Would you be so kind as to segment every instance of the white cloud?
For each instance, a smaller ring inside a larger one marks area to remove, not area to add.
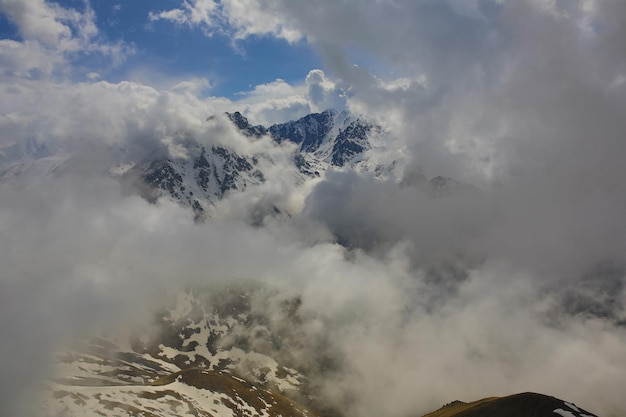
[[[164,11],[157,13],[150,13],[149,17],[151,21],[162,20],[168,20],[178,24],[189,24],[190,20],[183,9],[173,9],[172,10]]]
[[[243,96],[262,98],[269,94],[269,95],[283,97],[289,96],[298,93],[302,93],[301,89],[295,88],[282,79],[278,79],[272,82],[255,86],[251,91],[244,92],[238,93]]]
[[[349,101],[348,93],[344,88],[341,80],[331,80],[321,69],[313,69],[307,75],[303,84],[291,85],[283,80],[278,79],[270,83],[255,86],[252,90],[237,94],[241,97],[232,104],[241,111],[254,123],[269,125],[297,119],[313,112],[321,112],[328,109],[334,109],[340,111],[346,109]]]
[[[314,108],[318,111],[322,111],[331,108],[341,111],[346,108],[346,92],[336,83],[327,78],[324,72],[320,69],[310,70],[306,78],[306,83],[308,90],[308,94],[313,104]]]
[[[213,0],[191,0],[191,2],[185,0],[181,6],[183,7],[159,12],[151,12],[148,17],[152,20],[168,20],[178,24],[187,25],[191,27],[200,26],[208,32],[206,33],[211,33],[219,21],[217,21],[219,8],[218,4]]]
[[[244,39],[247,37],[255,35],[270,35],[284,39],[289,42],[295,42],[303,38],[303,34],[280,12],[282,6],[280,1],[272,0],[259,1],[257,0],[222,0],[223,10],[225,16],[230,26],[235,29],[235,39]]]
[[[38,43],[34,41],[28,41],[20,42],[7,39],[2,39],[0,42],[0,61],[2,69],[1,74],[6,76],[17,75],[15,76],[25,77],[30,75],[32,71],[38,71],[47,74],[52,72],[57,66],[63,62],[63,58],[52,51],[46,49]]]
[[[244,39],[250,36],[261,35],[270,35],[292,42],[302,39],[303,35],[283,17],[277,12],[280,8],[280,2],[273,0],[261,2],[254,0],[184,0],[180,8],[157,12],[151,12],[148,17],[152,20],[168,20],[177,24],[186,25],[193,28],[200,28],[209,36],[217,32],[229,34],[235,41]]]
[[[83,16],[72,10],[64,9],[54,3],[50,4],[43,0],[2,0],[0,3],[0,10],[8,15],[18,25],[20,33],[26,40],[34,40],[50,46],[66,41],[72,38],[72,30],[70,25],[80,27],[88,22],[88,16]]]
[[[5,14],[17,25],[22,41],[2,40],[3,60],[9,63],[10,72],[23,76],[26,72],[35,70],[42,74],[50,74],[54,71],[60,69],[62,73],[72,69],[66,64],[68,58],[77,53],[96,53],[111,57],[114,63],[119,63],[129,54],[134,53],[133,48],[122,43],[110,43],[99,41],[99,32],[95,22],[95,15],[88,2],[83,3],[83,11],[70,8],[65,8],[56,3],[43,0],[1,0],[0,5],[0,12]]]
[[[292,85],[280,79],[278,79],[270,83],[258,85],[249,91],[239,93],[240,98],[233,104],[248,117],[252,124],[262,124],[267,126],[275,123],[279,123],[299,118],[311,112],[312,108],[306,89],[302,86]]]
[[[250,103],[246,100],[238,101],[235,107],[240,107],[246,115],[250,117],[250,122],[260,124],[267,126],[278,123],[283,123],[290,120],[295,120],[308,114],[314,111],[308,98],[298,95],[281,98],[274,98],[268,97],[267,99],[254,103]]]
[[[193,78],[182,81],[177,83],[170,88],[172,92],[181,93],[188,93],[197,96],[201,96],[203,92],[208,90],[212,87],[210,81],[205,78]]]

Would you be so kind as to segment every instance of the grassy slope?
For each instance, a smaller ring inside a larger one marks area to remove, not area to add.
[[[453,417],[461,413],[471,409],[475,407],[480,406],[487,403],[497,399],[500,397],[490,397],[469,403],[467,403],[456,401],[441,408],[422,417]]]
[[[423,417],[554,417],[558,415],[554,413],[554,409],[563,409],[578,417],[594,416],[593,414],[582,409],[578,411],[568,408],[564,401],[558,399],[553,397],[535,393],[527,392],[508,396],[488,398],[470,403],[455,402],[443,407],[436,411],[426,415]]]

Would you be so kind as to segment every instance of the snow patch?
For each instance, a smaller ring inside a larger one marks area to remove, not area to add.
[[[560,409],[557,409],[553,410],[553,412],[562,416],[563,417],[576,417],[572,412],[564,410],[559,408]]]

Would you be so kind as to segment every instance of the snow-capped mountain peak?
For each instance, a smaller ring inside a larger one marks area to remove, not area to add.
[[[96,149],[77,146],[67,150],[53,148],[33,141],[0,148],[0,179],[6,183],[19,178],[23,181],[32,176],[61,175],[74,172],[87,173],[91,170],[108,174],[119,181],[128,189],[138,193],[150,202],[162,197],[171,198],[184,206],[192,208],[199,220],[209,216],[219,202],[232,194],[265,184],[269,178],[279,177],[293,188],[320,177],[329,169],[352,169],[384,177],[398,169],[394,154],[391,159],[385,152],[384,141],[376,139],[384,134],[383,128],[363,117],[330,109],[319,113],[309,114],[297,120],[270,126],[252,125],[244,115],[238,112],[208,117],[206,126],[195,132],[175,132],[163,138],[148,138],[148,147],[143,142],[132,146],[132,151],[118,146],[104,145]]]

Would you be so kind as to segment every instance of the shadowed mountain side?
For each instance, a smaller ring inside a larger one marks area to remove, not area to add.
[[[428,414],[422,417],[555,417],[559,415],[563,417],[595,417],[595,415],[562,400],[541,394],[527,392],[504,397],[491,397],[468,403],[456,401],[446,405],[438,410]]]

